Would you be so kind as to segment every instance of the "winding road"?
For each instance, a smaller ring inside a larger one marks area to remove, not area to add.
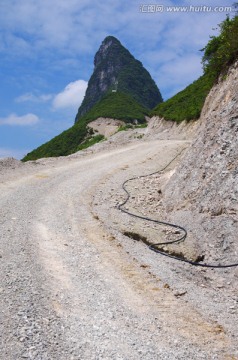
[[[179,296],[174,296],[168,285],[161,282],[159,273],[151,274],[144,261],[140,263],[104,225],[94,213],[92,204],[95,195],[106,180],[119,172],[134,171],[159,153],[165,165],[188,143],[180,141],[153,141],[131,143],[123,148],[55,160],[46,160],[44,164],[28,166],[24,174],[16,172],[15,179],[0,182],[1,241],[0,256],[0,330],[1,346],[0,359],[5,360],[32,359],[38,360],[103,359],[147,360],[162,359],[233,359],[229,353],[230,341],[221,327],[201,314],[192,304],[186,302]],[[138,243],[138,251],[144,250],[146,258],[158,261],[158,257],[143,245]],[[160,259],[165,268],[170,260]]]

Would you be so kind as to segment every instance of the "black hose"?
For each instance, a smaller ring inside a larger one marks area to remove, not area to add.
[[[147,217],[134,214],[122,208],[130,199],[130,193],[126,188],[126,184],[131,181],[142,178],[151,176],[158,173],[162,172],[169,167],[172,162],[179,156],[180,156],[184,149],[174,157],[165,167],[160,170],[158,170],[149,174],[133,177],[125,181],[122,185],[123,190],[125,191],[127,195],[126,199],[122,203],[117,206],[118,209],[124,213],[130,216],[151,222],[158,224],[167,226],[182,230],[183,234],[181,237],[175,240],[159,243],[155,243],[147,245],[150,249],[157,253],[168,257],[173,259],[187,263],[191,265],[209,268],[229,268],[238,266],[238,263],[224,265],[220,264],[218,265],[208,264],[202,263],[198,261],[194,261],[172,255],[169,254],[156,248],[157,246],[166,245],[177,243],[184,241],[187,237],[187,230],[183,227],[175,224],[162,221],[153,219]]]

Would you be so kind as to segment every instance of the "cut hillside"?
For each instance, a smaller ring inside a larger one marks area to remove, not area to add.
[[[83,149],[96,143],[97,142],[102,140],[102,137],[96,137],[92,130],[87,127],[88,123],[99,118],[108,118],[120,120],[126,123],[141,123],[145,122],[145,117],[148,113],[148,110],[136,102],[133,98],[126,94],[117,92],[115,93],[109,93],[100,101],[84,116],[74,125],[70,128],[54,138],[26,155],[22,160],[25,161],[34,160],[45,157],[49,157],[66,156]]]
[[[238,144],[237,140],[238,132],[238,62],[229,71],[225,80],[220,79],[220,82],[213,87],[207,98],[201,115],[199,132],[178,168],[163,191],[163,205],[170,221],[182,225],[189,230],[187,246],[194,246],[200,254],[205,255],[205,263],[222,264],[238,263]]]
[[[190,259],[193,254],[209,265],[225,265],[238,264],[238,240],[237,236],[238,228],[238,145],[237,141],[238,127],[238,67],[237,56],[238,52],[237,33],[238,28],[237,15],[232,19],[227,18],[220,26],[222,34],[211,38],[204,50],[203,62],[204,66],[204,75],[196,82],[167,102],[158,106],[157,110],[161,111],[160,116],[178,121],[190,119],[183,110],[189,115],[196,114],[195,110],[199,104],[197,100],[202,99],[200,95],[205,93],[213,84],[202,110],[195,138],[177,169],[162,190],[162,196],[159,203],[161,212],[169,222],[180,225],[188,230],[188,237],[186,243],[172,246],[169,251],[180,251],[185,258]],[[233,271],[229,279],[234,285],[237,272]],[[193,96],[186,97],[187,93]]]

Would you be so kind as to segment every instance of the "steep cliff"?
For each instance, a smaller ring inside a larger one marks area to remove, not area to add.
[[[147,70],[143,67],[142,63],[134,58],[126,48],[122,46],[120,42],[113,36],[109,36],[105,38],[95,56],[94,61],[94,71],[89,81],[85,97],[78,111],[76,118],[76,122],[94,106],[107,92],[117,88],[118,91],[125,93],[131,96],[140,104],[144,107],[150,109],[162,101],[162,98],[159,90]]]
[[[180,165],[164,189],[163,204],[167,214],[174,222],[185,226],[189,231],[189,244],[195,247],[199,253],[205,255],[205,262],[220,263],[227,263],[238,262],[238,142],[238,62],[229,71],[225,80],[221,79],[212,89],[207,98],[202,112],[198,134],[185,155]]]

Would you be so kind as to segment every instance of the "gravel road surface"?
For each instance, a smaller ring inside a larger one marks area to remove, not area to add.
[[[1,345],[0,360],[32,359],[36,360],[105,359],[111,360],[198,359],[237,359],[236,346],[237,325],[235,311],[236,298],[231,296],[224,305],[220,305],[221,289],[198,286],[197,275],[192,272],[190,278],[183,281],[182,270],[187,265],[179,265],[177,269],[172,260],[159,258],[142,243],[131,240],[122,235],[120,228],[129,222],[115,208],[116,202],[123,198],[123,193],[115,194],[123,179],[143,171],[149,171],[156,166],[166,165],[179,152],[188,145],[187,141],[163,141],[137,142],[120,148],[91,154],[86,152],[66,158],[42,160],[21,166],[13,166],[9,169],[3,169],[0,178],[0,221],[1,225],[0,260],[0,333]],[[225,305],[230,307],[230,313],[221,315]],[[205,299],[206,305],[199,305]],[[115,199],[115,203],[110,203],[110,199]],[[212,299],[215,303],[206,304]]]

